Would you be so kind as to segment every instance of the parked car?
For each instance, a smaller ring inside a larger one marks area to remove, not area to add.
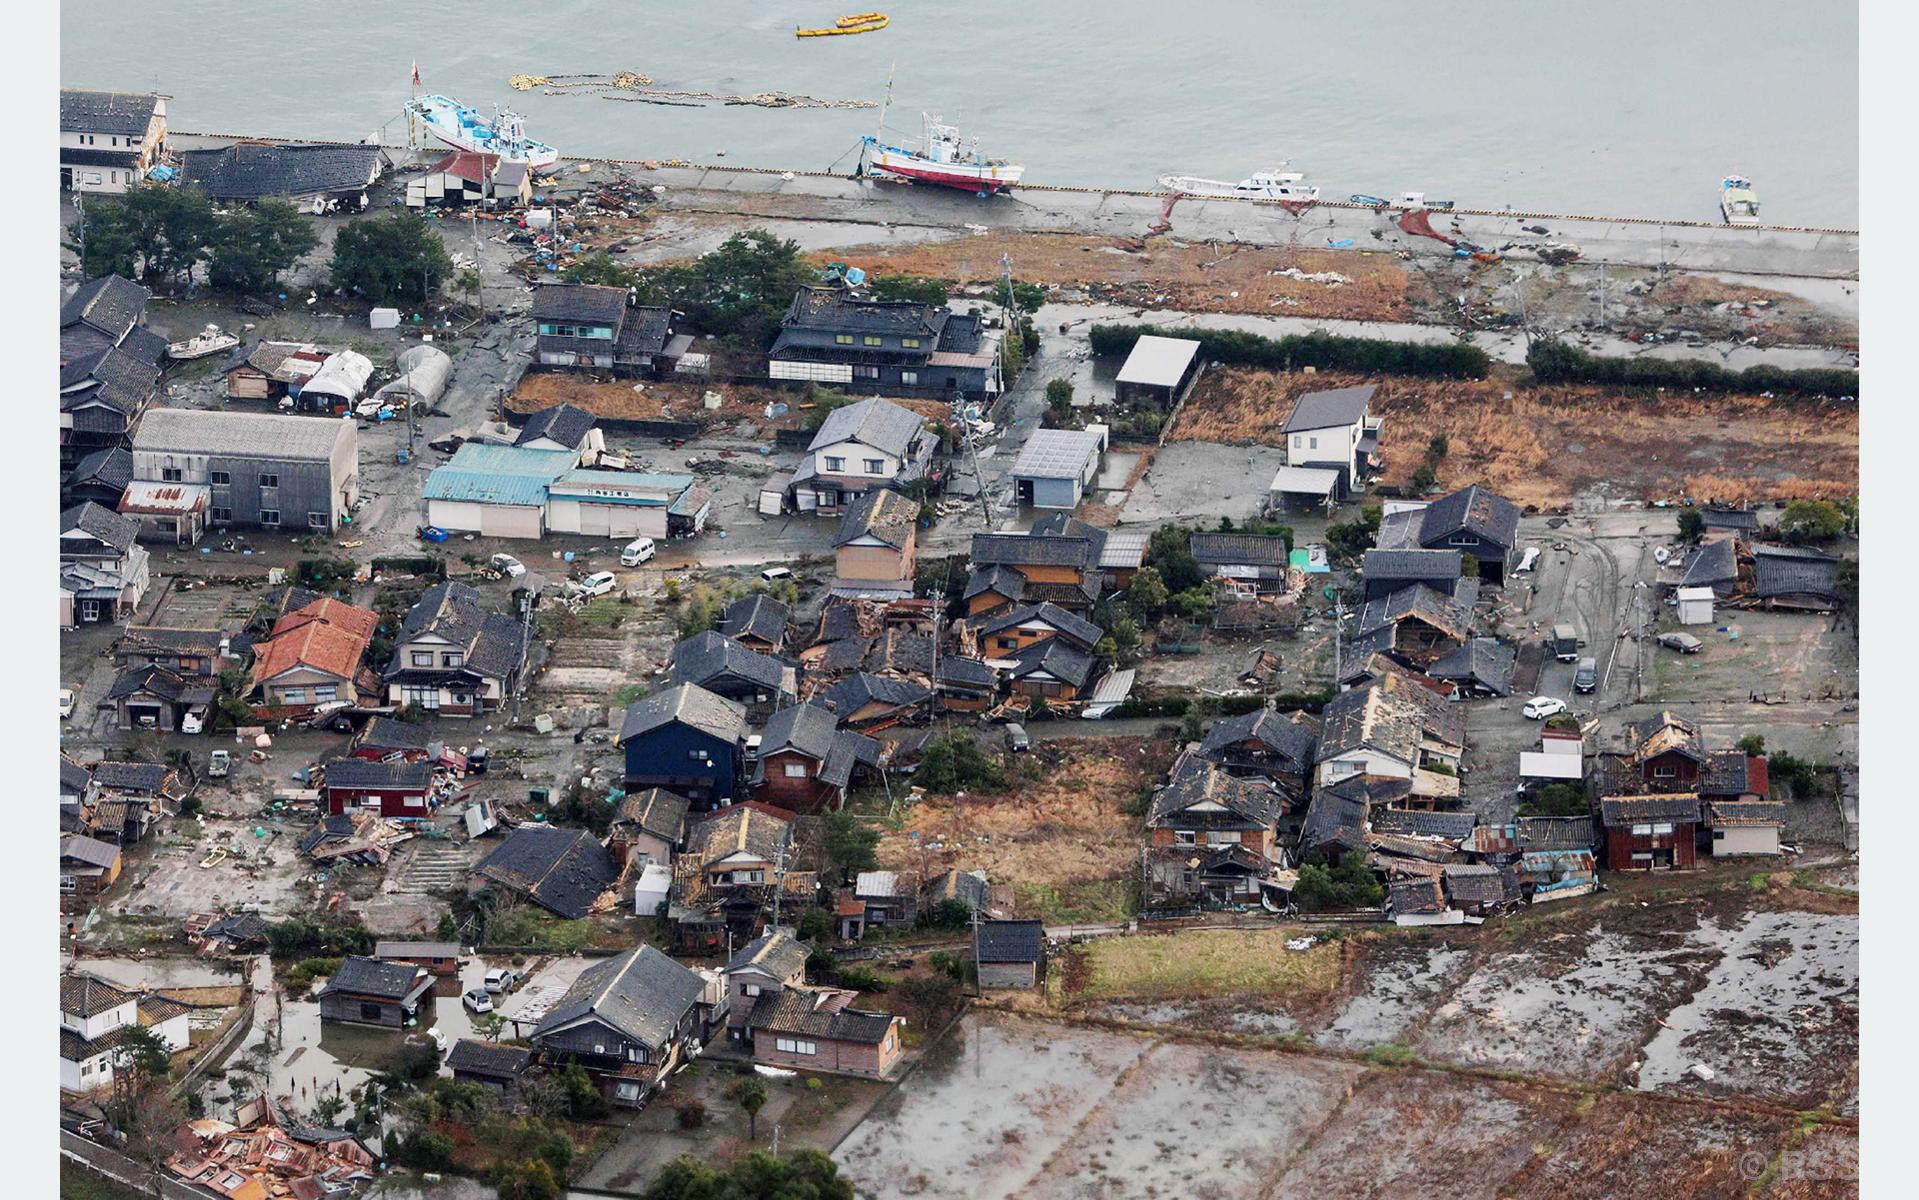
[[[619,561],[623,567],[636,567],[653,558],[656,551],[655,543],[649,537],[640,537],[627,544],[622,550]]]
[[[1006,737],[1009,751],[1016,753],[1030,751],[1031,747],[1030,737],[1022,725],[1018,723],[1009,723],[1006,727]]]
[[[59,705],[59,714],[62,719],[70,718],[76,705],[76,694],[72,689],[62,688],[60,692]]]
[[[1698,653],[1704,644],[1697,637],[1681,632],[1667,632],[1659,635],[1657,639],[1659,645],[1686,654]]]
[[[568,583],[566,591],[571,596],[589,599],[609,594],[615,590],[618,579],[613,572],[605,571],[592,574],[581,580]]]
[[[519,973],[509,968],[496,968],[487,972],[483,981],[484,991],[488,993],[501,994],[511,989],[519,980]]]
[[[1574,687],[1577,692],[1590,693],[1596,689],[1598,678],[1596,659],[1592,657],[1581,657],[1578,662],[1574,677]]]
[[[781,566],[775,566],[763,570],[760,574],[761,579],[768,583],[774,583],[783,580],[793,578],[794,573],[788,568]]]
[[[224,778],[230,773],[232,759],[231,754],[228,750],[221,749],[210,752],[208,762],[208,776],[212,778]]]
[[[494,1007],[492,995],[485,988],[468,989],[462,996],[462,1002],[465,1008],[474,1013],[479,1014],[493,1011]]]
[[[1550,652],[1560,661],[1573,662],[1578,658],[1579,639],[1576,631],[1572,625],[1564,623],[1554,625],[1545,641]]]
[[[491,754],[486,746],[477,746],[470,751],[467,757],[467,765],[466,770],[469,775],[483,775],[487,773]]]
[[[1521,562],[1515,568],[1515,573],[1524,573],[1533,571],[1540,554],[1539,547],[1528,547],[1524,552]]]
[[[502,572],[510,578],[518,578],[526,574],[527,568],[514,556],[504,553],[495,553],[490,560],[490,564],[494,569]]]
[[[182,715],[179,728],[180,733],[191,735],[197,735],[203,731],[205,723],[205,713],[200,710],[191,710]]]
[[[1522,715],[1529,719],[1540,720],[1569,711],[1566,702],[1557,698],[1538,696],[1529,700],[1522,709]]]

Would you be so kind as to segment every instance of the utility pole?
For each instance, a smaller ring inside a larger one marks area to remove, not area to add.
[[[1343,650],[1343,623],[1344,613],[1343,600],[1335,590],[1334,602],[1335,606],[1335,624],[1334,668],[1333,684],[1336,689],[1343,672],[1342,656]]]

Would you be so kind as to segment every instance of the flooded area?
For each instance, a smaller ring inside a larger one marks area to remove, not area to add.
[[[1428,1015],[1437,999],[1447,993],[1464,975],[1472,957],[1470,951],[1446,945],[1435,946],[1402,944],[1385,947],[1369,956],[1363,980],[1358,989],[1324,1029],[1315,1034],[1317,1044],[1331,1048],[1355,1049],[1401,1041],[1409,1029]]]
[[[233,986],[242,982],[239,964],[217,959],[196,959],[170,956],[149,958],[85,957],[71,961],[71,969],[82,971],[126,988],[149,990],[160,990],[169,987],[191,988]],[[267,960],[262,956],[256,969],[267,969]]]
[[[420,1036],[426,1029],[438,1029],[448,1050],[461,1038],[479,1037],[460,995],[466,990],[479,987],[492,967],[509,965],[508,959],[473,956],[462,961],[458,978],[436,980],[431,1018],[405,1030],[322,1020],[317,1000],[286,1001],[276,1006],[270,997],[262,998],[248,1040],[230,1062],[251,1058],[264,1063],[268,1093],[290,1095],[298,1107],[335,1088],[348,1092],[378,1073],[395,1069],[408,1038]],[[594,959],[569,957],[537,965],[533,977],[505,998],[494,997],[500,1013],[509,1020],[544,1011]],[[216,1101],[227,1094],[227,1087],[215,1082],[208,1091]],[[510,1022],[500,1036],[512,1037]]]
[[[1667,1014],[1663,1027],[1646,1047],[1638,1084],[1642,1090],[1685,1090],[1717,1095],[1748,1093],[1810,1107],[1833,1099],[1831,1091],[1856,1085],[1859,950],[1857,917],[1799,912],[1761,912],[1736,929],[1705,928],[1702,932],[1716,937],[1723,956],[1688,1003]],[[1709,1082],[1689,1073],[1696,1063],[1714,1072]]]

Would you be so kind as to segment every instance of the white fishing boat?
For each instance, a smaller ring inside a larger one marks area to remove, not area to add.
[[[168,357],[175,360],[192,360],[223,352],[237,347],[241,340],[236,336],[223,332],[217,325],[209,324],[198,334],[191,338],[168,344]]]
[[[1007,191],[1021,180],[1024,165],[981,155],[976,139],[965,145],[956,127],[943,124],[937,116],[922,114],[923,138],[918,150],[891,145],[875,135],[863,138],[867,171],[974,192],[982,196]]]
[[[1737,175],[1729,175],[1722,180],[1720,187],[1720,205],[1725,223],[1737,226],[1757,226],[1760,222],[1760,203],[1750,179]]]
[[[435,139],[456,150],[495,156],[506,162],[525,162],[532,170],[550,166],[560,157],[556,148],[526,137],[521,116],[509,110],[496,109],[492,118],[484,117],[477,108],[461,105],[447,97],[438,94],[413,98],[408,102],[407,111]]]
[[[1198,198],[1231,198],[1277,200],[1300,202],[1319,200],[1319,186],[1307,184],[1302,173],[1276,169],[1258,172],[1237,183],[1182,175],[1161,175],[1156,181],[1162,189]]]

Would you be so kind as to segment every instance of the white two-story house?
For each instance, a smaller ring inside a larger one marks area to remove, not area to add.
[[[144,1025],[152,1028],[171,1051],[183,1050],[189,1043],[188,1006],[161,996],[142,997],[87,974],[68,972],[60,979],[60,1087],[65,1092],[86,1093],[110,1086],[121,1055],[120,1043],[128,1029]]]
[[[124,193],[165,156],[167,129],[167,96],[150,93],[129,93],[63,88],[60,94],[60,169],[62,190],[115,194]]]
[[[924,476],[938,440],[926,428],[921,415],[878,396],[844,406],[830,413],[810,443],[806,455],[787,488],[793,505],[801,512],[839,513],[845,505],[877,488],[895,488]]]
[[[1380,421],[1370,416],[1370,402],[1376,389],[1371,385],[1301,394],[1283,428],[1288,466],[1329,469],[1338,472],[1332,499],[1340,499],[1360,489],[1376,463]]]

